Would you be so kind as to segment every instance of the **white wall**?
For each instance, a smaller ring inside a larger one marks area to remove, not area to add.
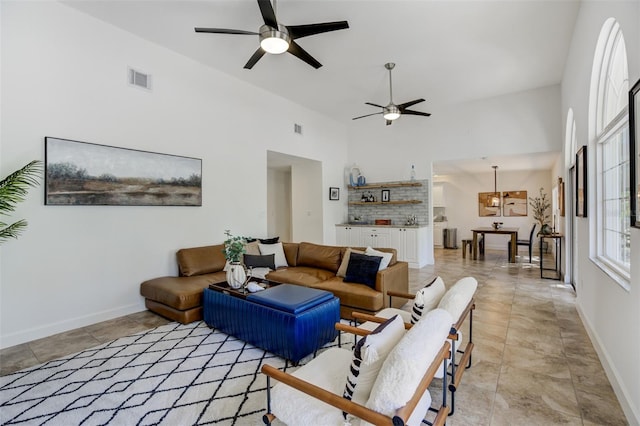
[[[457,228],[458,247],[461,240],[472,238],[471,228],[483,226],[490,226],[494,221],[503,222],[504,227],[519,227],[519,239],[528,239],[532,225],[535,221],[531,207],[528,206],[528,217],[480,217],[478,210],[478,192],[493,192],[494,180],[493,171],[487,173],[475,174],[454,174],[438,176],[438,181],[443,187],[443,193],[446,200],[446,215],[448,220],[447,228]],[[539,195],[539,189],[543,187],[548,199],[551,195],[551,182],[548,169],[538,171],[513,171],[497,172],[497,187],[499,192],[509,191],[526,190],[528,197],[535,197]],[[507,251],[508,235],[487,235],[485,242],[485,247]]]
[[[288,242],[292,241],[291,236],[291,171],[269,168],[267,176],[268,181],[267,200],[267,232],[268,236],[279,236],[281,241]]]
[[[431,179],[431,163],[435,161],[475,158],[487,156],[503,156],[562,150],[562,131],[560,105],[560,86],[552,86],[463,104],[438,106],[426,104],[425,108],[433,114],[428,118],[410,116],[401,118],[388,127],[382,119],[356,120],[349,129],[349,163],[357,162],[368,181],[373,182],[409,179],[411,165],[415,163],[417,179]]]
[[[3,176],[34,159],[44,159],[44,135],[137,149],[203,158],[203,207],[135,207],[43,206],[43,188],[34,189],[12,217],[28,219],[30,227],[19,240],[8,242],[1,247],[0,274],[0,346],[5,347],[143,309],[138,285],[145,279],[176,273],[175,251],[181,248],[222,242],[224,228],[237,234],[266,236],[267,149],[320,161],[323,192],[342,178],[346,155],[347,130],[342,124],[218,72],[56,2],[0,2],[2,17],[1,121],[0,170]],[[344,205],[324,203],[317,210],[322,212],[320,240],[335,241],[334,226],[344,215]],[[126,85],[127,65],[153,74],[154,87],[152,93]],[[293,122],[305,125],[304,137],[293,134]]]
[[[577,218],[578,261],[577,268],[577,307],[628,419],[631,424],[640,424],[640,333],[637,328],[640,323],[640,229],[631,229],[631,275],[630,290],[626,290],[604,273],[590,258],[590,242],[593,238],[590,225],[594,219],[593,214],[595,193],[591,189],[588,195],[590,205],[589,218]],[[574,112],[578,145],[587,144],[589,149],[588,184],[589,189],[595,188],[595,155],[595,145],[589,138],[589,100],[591,73],[596,45],[603,23],[612,16],[620,23],[626,44],[631,85],[640,78],[640,1],[613,1],[608,2],[582,2],[562,83],[562,103],[563,123],[570,107]]]

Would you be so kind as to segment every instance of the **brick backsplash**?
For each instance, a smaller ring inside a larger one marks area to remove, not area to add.
[[[415,204],[382,204],[360,205],[349,205],[348,210],[349,220],[352,221],[354,216],[361,216],[364,222],[374,223],[375,219],[391,219],[392,225],[404,225],[409,216],[416,215],[419,225],[428,225],[430,215],[429,196],[429,180],[417,180],[423,186],[411,187],[397,187],[389,188],[391,201],[404,200],[419,200],[423,203]],[[377,201],[381,201],[381,192],[384,188],[367,189],[367,188],[348,189],[348,202],[361,201],[363,193],[370,193],[375,196]],[[395,182],[384,182],[387,183],[399,183],[403,181],[397,181]]]

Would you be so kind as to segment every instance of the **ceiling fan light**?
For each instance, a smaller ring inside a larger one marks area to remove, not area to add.
[[[290,38],[285,26],[280,25],[278,30],[264,24],[260,29],[260,45],[263,50],[271,54],[280,54],[285,52],[288,50],[290,42]]]
[[[399,118],[401,114],[400,115],[400,110],[395,105],[391,105],[384,108],[384,110],[383,117],[387,120],[393,121]]]

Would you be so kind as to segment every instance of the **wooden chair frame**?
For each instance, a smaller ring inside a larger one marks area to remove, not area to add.
[[[451,377],[451,381],[448,387],[451,393],[451,409],[448,415],[453,415],[455,411],[455,392],[459,387],[465,370],[470,368],[472,363],[472,352],[474,347],[473,338],[473,310],[475,310],[475,299],[472,298],[465,308],[456,322],[452,325],[449,336],[452,343],[451,354],[451,372],[446,374]],[[464,350],[456,349],[458,339],[457,333],[462,326],[468,315],[469,317],[469,340]],[[386,322],[386,318],[378,317],[371,315],[354,312],[352,317],[358,321],[368,321],[378,323]],[[391,297],[399,297],[411,300],[415,298],[415,295],[392,291],[386,291],[391,303]],[[456,364],[456,353],[463,354]],[[405,322],[405,328],[408,329],[413,325]],[[457,368],[463,364],[464,368]],[[446,384],[442,385],[446,388]]]
[[[398,409],[393,417],[387,416],[324,389],[296,377],[267,364],[262,365],[261,372],[267,376],[267,412],[263,417],[264,425],[269,425],[277,418],[271,412],[271,385],[270,380],[273,378],[310,396],[375,425],[404,426],[433,379],[437,370],[451,354],[451,346],[448,340],[445,340],[436,357],[425,373],[412,397],[405,406]],[[432,424],[423,419],[423,422],[433,426],[440,426],[445,424],[449,411],[447,404],[446,391],[446,370],[443,366],[445,381],[443,385],[443,403],[438,409],[430,407],[428,411],[437,412]],[[336,322],[335,329],[362,336],[365,336],[372,332]]]

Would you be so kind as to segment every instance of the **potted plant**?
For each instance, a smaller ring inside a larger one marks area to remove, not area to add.
[[[17,203],[23,201],[30,187],[36,187],[39,183],[39,179],[42,169],[40,161],[34,160],[23,167],[4,178],[0,183],[0,215],[5,215],[14,211]],[[11,238],[17,238],[27,225],[27,221],[23,219],[9,225],[0,220],[0,244]]]
[[[224,242],[224,253],[228,263],[226,271],[227,282],[229,286],[235,289],[242,287],[246,280],[246,272],[244,266],[241,262],[243,254],[246,252],[245,244],[247,239],[241,236],[233,236],[230,232],[230,230],[225,230],[225,234],[227,238]]]
[[[546,193],[543,193],[543,188],[541,187],[539,192],[539,196],[533,198],[529,197],[529,204],[533,211],[533,216],[536,221],[540,223],[540,230],[537,235],[543,234],[544,235],[551,234],[552,230],[547,223],[549,216],[546,211],[550,209],[551,205],[547,197]]]

